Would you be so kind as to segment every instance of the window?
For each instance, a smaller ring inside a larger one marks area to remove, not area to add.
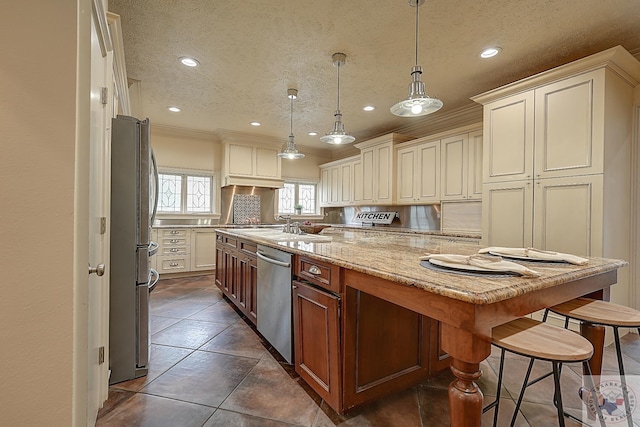
[[[210,175],[200,175],[192,174],[163,172],[159,174],[159,191],[158,212],[163,213],[212,213],[213,199],[213,190],[214,176]]]
[[[295,205],[302,205],[301,214],[304,215],[313,215],[317,213],[316,208],[316,191],[317,185],[314,183],[295,183],[289,182],[284,184],[284,188],[278,190],[278,214],[295,214]]]

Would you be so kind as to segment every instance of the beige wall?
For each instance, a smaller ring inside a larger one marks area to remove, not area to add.
[[[164,128],[154,127],[152,122],[151,129],[151,141],[157,160],[158,166],[182,169],[192,169],[212,171],[213,170],[220,170],[222,166],[221,158],[222,152],[221,144],[217,141],[217,137],[214,133],[183,130],[175,130]]]
[[[88,120],[89,91],[88,74],[89,56],[83,56],[81,69],[86,75],[77,81],[77,40],[81,41],[81,55],[87,55],[92,4],[86,0],[60,0],[54,1],[12,2],[10,7],[4,7],[0,35],[3,40],[3,61],[0,74],[0,121],[2,154],[0,158],[0,201],[2,208],[0,257],[2,261],[2,296],[0,300],[0,426],[70,426],[74,424],[73,385],[81,383],[82,373],[74,373],[74,322],[87,313],[80,304],[74,307],[74,297],[80,302],[84,293],[74,293],[80,277],[78,266],[85,259],[83,280],[86,284],[86,256],[74,257],[74,251],[87,253],[86,226],[83,235],[75,231],[87,223],[86,211],[78,215],[75,204],[86,200],[86,194],[77,194],[76,184],[88,178],[77,174],[76,159],[84,163],[79,171],[87,173],[88,148],[82,146],[76,147],[76,138],[84,143],[88,142],[88,124],[76,128],[76,97],[78,84],[84,85],[80,116]],[[87,353],[80,349],[76,356],[81,359]],[[79,406],[76,413],[87,410]],[[83,345],[81,336],[76,344]]]
[[[319,182],[320,178],[320,171],[318,167],[319,164],[325,163],[331,160],[330,156],[305,151],[303,147],[297,147],[300,151],[305,153],[305,158],[296,160],[283,159],[281,163],[281,174],[284,179],[290,178],[303,179],[307,179],[312,182]]]

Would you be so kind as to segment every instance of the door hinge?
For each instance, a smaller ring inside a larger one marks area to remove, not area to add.
[[[105,348],[104,346],[100,346],[98,350],[98,364],[103,364],[105,360]]]
[[[108,87],[102,87],[101,90],[101,102],[103,105],[107,105],[108,103]]]
[[[106,217],[100,217],[100,234],[105,234],[106,232]]]

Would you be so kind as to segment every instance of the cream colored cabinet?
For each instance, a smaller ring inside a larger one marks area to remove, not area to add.
[[[213,270],[215,266],[216,233],[214,228],[196,228],[191,230],[191,271]]]
[[[582,176],[495,183],[486,184],[482,207],[483,211],[483,234],[486,246],[533,247],[586,256],[603,256],[603,175],[586,175]]]
[[[483,191],[483,244],[494,246],[533,247],[582,255],[629,259],[630,218],[634,215],[630,208],[631,174],[630,167],[633,97],[634,89],[640,80],[640,63],[621,47],[616,47],[478,96],[473,99],[484,104]],[[628,287],[626,273],[621,271],[617,288],[623,294]]]
[[[354,145],[361,150],[362,172],[362,182],[363,186],[362,197],[362,204],[369,205],[393,205],[396,201],[396,197],[395,193],[396,189],[395,181],[396,177],[396,151],[394,148],[395,144],[407,141],[414,138],[394,133],[383,136]]]
[[[438,203],[440,200],[440,140],[424,142],[417,142],[425,139],[411,141],[411,146],[399,148],[397,152],[397,204]]]
[[[176,273],[190,271],[191,267],[191,263],[190,230],[186,228],[180,228],[166,229],[162,228],[157,230],[158,234],[158,241],[159,247],[156,256],[156,268],[159,273]]]
[[[232,141],[223,143],[223,185],[248,185],[283,187],[283,181],[281,177],[281,159],[277,156],[278,152],[278,148],[249,143]]]
[[[362,203],[363,199],[363,179],[362,162],[359,156],[351,162],[351,181],[352,185],[351,192],[352,204],[357,205]]]
[[[360,197],[361,192],[361,177],[355,175],[360,169],[360,160],[359,156],[355,156],[320,165],[321,176],[319,194],[320,192],[320,207],[341,206],[353,205],[356,197]]]
[[[441,199],[446,201],[457,200],[477,200],[482,199],[482,130],[473,131],[441,139]]]

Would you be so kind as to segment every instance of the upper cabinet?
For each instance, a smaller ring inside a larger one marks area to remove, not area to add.
[[[362,180],[361,162],[359,156],[355,156],[320,165],[321,176],[320,185],[320,207],[339,206],[344,206],[351,205],[357,202],[357,198],[361,199],[362,190],[361,185]],[[356,176],[357,172],[361,176]],[[356,185],[360,186],[357,190]]]
[[[422,138],[411,142],[411,146],[404,146],[397,150],[397,204],[439,203],[440,199],[440,140],[429,141]]]
[[[407,141],[414,138],[404,135],[393,133],[354,145],[361,150],[362,172],[362,204],[371,205],[390,205],[396,202],[395,188],[396,160],[396,151],[394,148],[395,144]]]
[[[283,187],[284,182],[281,177],[281,160],[278,156],[278,147],[251,141],[257,137],[232,135],[226,132],[223,136],[223,179],[222,186],[235,185],[242,185],[279,188]]]
[[[482,147],[483,135],[480,129],[470,131],[441,139],[441,190],[440,199],[449,201],[454,200],[480,200],[482,196]]]

